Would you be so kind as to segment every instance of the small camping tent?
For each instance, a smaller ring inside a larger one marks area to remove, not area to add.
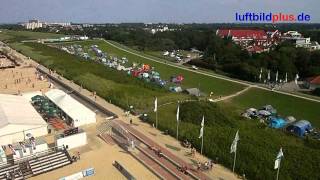
[[[200,90],[197,88],[191,88],[184,90],[190,95],[196,96],[200,96]]]
[[[271,118],[270,127],[272,128],[276,128],[276,129],[284,127],[287,123],[283,118],[277,117],[273,117]]]
[[[287,119],[286,120],[288,124],[292,123],[296,121],[296,118],[292,117],[294,116],[289,116],[285,118]]]
[[[267,117],[271,115],[271,113],[269,111],[265,110],[259,110],[258,113],[260,116],[263,116]]]
[[[269,112],[273,115],[276,115],[277,114],[277,110],[272,106],[270,105],[266,105],[262,107],[262,110],[265,110]]]
[[[301,137],[305,135],[305,133],[312,130],[312,127],[310,122],[306,120],[301,120],[297,122],[292,125],[288,126],[287,130]]]

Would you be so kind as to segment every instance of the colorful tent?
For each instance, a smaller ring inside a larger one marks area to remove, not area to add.
[[[150,71],[151,67],[150,69],[150,65],[146,64],[145,65],[144,63],[142,67],[143,71],[147,72]]]
[[[275,129],[282,128],[288,123],[282,118],[278,117],[272,117],[271,120],[270,124],[268,125],[272,128],[277,128]]]
[[[288,126],[287,130],[301,137],[305,135],[305,133],[311,131],[312,129],[311,123],[309,121],[305,120],[301,120],[297,122],[292,125]]]
[[[184,79],[185,78],[181,75],[177,75],[179,76],[173,77],[171,78],[171,82],[176,83],[181,83]]]

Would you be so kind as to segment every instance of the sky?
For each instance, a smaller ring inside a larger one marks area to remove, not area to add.
[[[320,0],[0,0],[0,23],[8,23],[25,22],[31,19],[38,19],[42,21],[53,22],[100,23],[142,22],[147,23],[210,23],[235,22],[235,13],[256,12],[290,13],[297,14],[303,12],[311,16],[311,22],[316,23],[320,23]]]

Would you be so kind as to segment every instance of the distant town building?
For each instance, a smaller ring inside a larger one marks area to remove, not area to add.
[[[38,20],[29,20],[29,22],[24,24],[24,27],[27,29],[31,29],[31,30],[39,28],[42,28],[43,27],[43,23],[42,23]]]
[[[85,28],[94,27],[94,25],[92,24],[88,24],[86,23],[81,25],[83,26],[81,27]]]
[[[50,23],[46,22],[45,21],[44,26],[52,27],[56,26],[57,27],[62,27],[71,26],[71,23],[69,22],[58,22]]]
[[[154,34],[158,32],[174,31],[175,31],[175,29],[171,29],[166,25],[156,25],[156,26],[152,24],[146,24],[146,26],[152,26],[150,27],[144,28],[144,30],[148,31],[153,34]]]
[[[40,22],[39,20],[33,19],[35,20],[29,20],[29,22],[21,24],[27,29],[31,29],[31,30],[39,28],[48,27],[64,27],[71,26],[71,23],[69,22],[56,22],[52,23],[44,22]]]

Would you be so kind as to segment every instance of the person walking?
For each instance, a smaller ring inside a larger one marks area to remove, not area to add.
[[[199,161],[197,164],[197,170],[200,171],[201,169],[201,163]]]
[[[77,155],[78,160],[80,160],[80,152],[78,150]]]

